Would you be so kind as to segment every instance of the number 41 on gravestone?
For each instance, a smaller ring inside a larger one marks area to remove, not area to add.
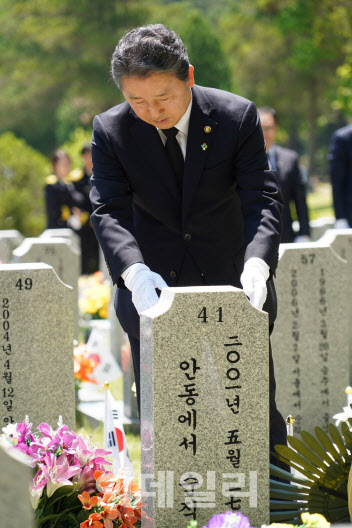
[[[209,316],[207,316],[207,307],[203,307],[198,316],[199,319],[202,319],[203,324],[209,322],[207,321]],[[216,322],[223,322],[223,311],[222,307],[219,307],[216,311],[217,314],[218,312],[218,318]]]

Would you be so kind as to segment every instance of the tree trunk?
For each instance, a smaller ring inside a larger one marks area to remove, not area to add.
[[[316,169],[316,154],[317,132],[317,121],[318,117],[317,98],[315,86],[311,85],[309,90],[308,105],[307,113],[308,123],[308,174],[313,176]]]

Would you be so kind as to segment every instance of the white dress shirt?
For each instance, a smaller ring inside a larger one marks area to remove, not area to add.
[[[192,98],[185,113],[178,122],[175,126],[179,131],[176,136],[176,138],[180,146],[184,159],[186,158],[186,153],[187,141],[189,125],[191,111],[192,105]],[[164,146],[166,142],[166,136],[161,129],[156,127]]]

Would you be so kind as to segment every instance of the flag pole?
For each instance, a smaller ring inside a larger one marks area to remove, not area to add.
[[[286,419],[287,429],[287,435],[293,436],[293,425],[295,421],[294,417],[292,415],[288,415]]]
[[[106,381],[103,386],[104,390],[104,448],[108,450],[108,397],[109,383]]]

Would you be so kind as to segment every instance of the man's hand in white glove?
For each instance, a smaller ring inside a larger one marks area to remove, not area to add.
[[[126,269],[121,275],[124,280],[126,286],[132,293],[132,300],[138,313],[139,314],[155,305],[159,299],[157,294],[155,288],[161,289],[168,286],[160,275],[151,271],[147,266],[141,263],[135,263]]]
[[[240,279],[243,289],[253,306],[261,311],[267,296],[267,289],[266,282],[269,276],[269,267],[261,258],[252,257],[245,263],[243,272]]]
[[[335,229],[349,229],[350,227],[349,223],[347,219],[336,219],[334,226]]]

